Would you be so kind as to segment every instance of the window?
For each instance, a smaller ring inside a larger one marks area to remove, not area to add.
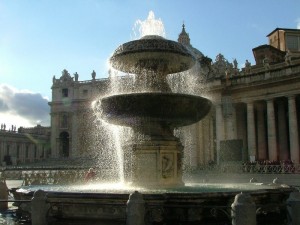
[[[68,97],[68,89],[67,88],[63,88],[62,91],[62,97]]]
[[[296,50],[296,51],[300,50],[300,36],[292,35],[287,35],[286,41],[287,49],[290,50]]]
[[[84,89],[82,93],[84,94],[82,95],[86,97],[88,93],[88,90]]]

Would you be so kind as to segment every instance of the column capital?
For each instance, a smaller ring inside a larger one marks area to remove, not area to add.
[[[215,105],[216,108],[221,108],[222,107],[222,103],[218,103],[216,104]]]
[[[270,102],[268,103],[272,102],[273,103],[274,102],[274,98],[265,98],[265,100],[267,103]]]
[[[286,96],[288,99],[289,100],[295,100],[296,96],[295,94],[290,94]]]
[[[243,101],[244,103],[248,105],[249,104],[254,104],[255,100],[251,99],[247,99]]]
[[[251,109],[251,111],[254,107],[254,102],[247,102],[246,104],[247,110]]]

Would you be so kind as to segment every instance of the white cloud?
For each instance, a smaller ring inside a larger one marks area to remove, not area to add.
[[[38,124],[45,126],[50,126],[50,114],[49,116],[50,108],[48,105],[48,100],[44,98],[38,93],[34,93],[28,90],[19,90],[11,86],[4,84],[0,84],[0,123],[6,124],[6,127],[9,128],[13,125],[19,127],[21,126],[26,127],[35,126]]]

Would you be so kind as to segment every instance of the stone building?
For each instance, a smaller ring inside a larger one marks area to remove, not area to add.
[[[43,160],[49,157],[51,152],[50,147],[50,127],[43,127],[39,125],[29,128],[25,128],[21,127],[17,130],[15,126],[12,126],[12,128],[7,129],[5,124],[1,124],[0,137],[0,152],[1,164],[2,166],[9,165],[15,165],[26,164]]]
[[[201,66],[201,81],[200,85],[204,85],[206,90],[205,96],[211,99],[214,106],[206,118],[194,125],[182,129],[181,135],[185,137],[183,143],[186,148],[186,162],[192,167],[196,167],[214,162],[219,163],[226,161],[245,161],[268,160],[274,161],[291,160],[299,164],[300,90],[300,29],[285,29],[277,28],[268,35],[269,44],[256,47],[252,50],[257,64],[252,65],[246,60],[244,67],[239,69],[237,61],[230,62],[226,60],[222,54],[218,55],[214,61],[204,55],[199,51],[191,46],[189,35],[183,26],[182,31],[179,36],[178,41],[190,48],[197,58]],[[91,151],[99,149],[100,154],[104,151],[112,151],[102,147],[108,136],[100,135],[105,132],[98,123],[92,107],[93,103],[99,96],[104,95],[111,90],[112,79],[131,79],[126,77],[112,78],[110,73],[107,79],[96,79],[96,75],[93,70],[90,80],[80,81],[77,72],[72,75],[65,69],[59,78],[53,77],[51,110],[51,156],[55,158],[60,157],[69,157],[73,158],[91,155]]]

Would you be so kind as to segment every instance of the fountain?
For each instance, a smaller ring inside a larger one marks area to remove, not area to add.
[[[130,167],[125,169],[130,175],[132,184],[160,187],[158,186],[173,186],[184,185],[181,178],[182,170],[182,151],[183,147],[180,141],[173,133],[174,128],[190,125],[202,119],[209,111],[211,107],[211,102],[207,99],[199,96],[186,94],[172,93],[166,79],[167,74],[178,73],[190,69],[195,63],[195,59],[183,45],[177,42],[168,40],[156,35],[147,35],[138,40],[132,41],[121,45],[115,52],[110,60],[113,67],[126,73],[134,73],[136,77],[134,87],[140,87],[139,83],[144,83],[144,79],[151,79],[146,88],[147,92],[134,92],[127,94],[114,95],[102,98],[99,106],[102,118],[108,122],[117,125],[132,127],[135,136],[141,137],[138,143],[134,142],[127,148],[132,151],[131,158],[125,160]]]
[[[112,67],[125,73],[135,74],[135,81],[132,92],[123,94],[116,94],[105,96],[95,103],[95,107],[100,111],[101,118],[108,123],[120,126],[130,127],[133,131],[133,137],[124,147],[124,162],[125,181],[129,184],[129,188],[113,190],[109,189],[100,189],[100,185],[89,186],[85,189],[76,185],[72,188],[49,186],[51,187],[33,186],[18,190],[18,194],[24,199],[32,197],[35,190],[43,189],[45,193],[38,192],[35,196],[35,201],[43,201],[48,204],[42,213],[47,212],[48,219],[60,224],[67,221],[77,222],[82,220],[91,224],[96,221],[101,221],[101,224],[124,224],[126,219],[126,203],[129,194],[138,189],[143,195],[145,210],[145,224],[216,224],[221,221],[229,221],[225,210],[233,201],[235,195],[241,191],[250,192],[255,202],[262,205],[268,203],[273,204],[282,203],[293,189],[274,186],[249,184],[245,185],[213,186],[212,190],[210,184],[196,185],[184,184],[182,177],[182,169],[183,147],[179,138],[174,135],[173,129],[193,124],[204,118],[211,108],[212,102],[202,96],[172,92],[167,80],[168,74],[179,73],[187,70],[194,66],[196,60],[191,52],[180,43],[168,40],[161,36],[148,34],[139,39],[125,43],[116,49],[110,60]],[[224,211],[219,210],[219,217],[212,210],[224,206]],[[141,86],[147,82],[146,88]],[[150,19],[155,19],[152,13]]]

